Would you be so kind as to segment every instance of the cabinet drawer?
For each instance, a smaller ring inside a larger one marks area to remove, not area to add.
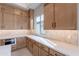
[[[39,48],[39,56],[48,56],[49,55],[48,52],[47,52],[41,48]]]
[[[38,46],[38,48],[40,44],[39,43],[35,41],[34,44]]]
[[[0,40],[0,46],[5,45],[5,40]]]
[[[50,49],[49,52],[50,55],[55,56],[65,56],[65,55],[52,49]]]
[[[11,51],[17,50],[16,49],[16,45],[12,45],[11,48],[12,50]]]
[[[53,49],[49,49],[49,54],[53,56],[55,55],[55,51]]]
[[[39,47],[43,49],[48,52],[49,48],[46,46],[42,44],[39,44]]]
[[[59,52],[55,51],[55,56],[65,56],[65,55]]]

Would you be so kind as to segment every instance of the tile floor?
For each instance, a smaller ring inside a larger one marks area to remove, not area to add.
[[[12,56],[32,56],[32,55],[27,48],[22,48],[24,49],[20,49],[12,52],[11,55]]]

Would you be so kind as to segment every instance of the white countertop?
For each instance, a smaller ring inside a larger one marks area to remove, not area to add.
[[[50,39],[43,38],[38,36],[32,35],[28,35],[26,36],[38,42],[48,46],[49,47],[56,50],[57,51],[69,56],[71,55],[72,56],[79,56],[79,47],[74,45],[65,43],[63,42],[57,41]]]
[[[74,45],[65,43],[63,42],[57,41],[50,39],[48,39],[41,37],[33,35],[27,35],[23,34],[25,35],[11,35],[7,36],[9,35],[5,36],[0,36],[0,39],[15,38],[18,37],[28,37],[34,40],[47,46],[51,48],[56,50],[57,51],[66,55],[77,56],[79,56],[79,47]]]

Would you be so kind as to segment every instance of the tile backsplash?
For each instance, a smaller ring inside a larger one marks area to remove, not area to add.
[[[48,38],[60,41],[65,42],[71,44],[78,45],[77,40],[77,31],[73,30],[46,30],[46,34],[45,37],[49,37]]]
[[[43,35],[39,35],[46,38],[47,38],[51,40],[52,38],[52,40],[56,40],[60,41],[71,44],[78,46],[78,36],[77,38],[78,34],[77,36],[78,32],[77,30],[45,30],[45,34]],[[34,30],[32,30],[32,34],[36,34]]]

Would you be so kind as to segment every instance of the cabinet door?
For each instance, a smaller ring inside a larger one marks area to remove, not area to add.
[[[27,38],[26,41],[26,46],[29,50],[29,38]]]
[[[17,42],[17,47],[20,48],[26,47],[26,38],[22,37],[15,39],[17,40],[16,44]]]
[[[33,54],[34,56],[38,56],[39,54],[39,47],[37,45],[33,44]]]
[[[39,48],[39,56],[48,56],[49,55],[47,51],[46,51],[41,48]]]
[[[22,25],[23,29],[28,29],[28,18],[26,16],[22,16],[21,20],[22,19],[21,23],[22,21]]]
[[[30,38],[29,43],[29,50],[32,54],[33,50],[33,42]]]
[[[0,12],[0,31],[2,28],[2,12]]]
[[[77,19],[76,14],[77,14],[76,11],[77,7],[76,9],[76,4],[71,3],[67,4],[69,3],[65,4],[55,4],[55,17],[56,25],[56,29],[61,30],[65,30],[76,29],[76,19],[77,21],[76,17]]]
[[[12,14],[7,13],[3,13],[3,29],[6,30],[11,30],[15,29],[15,22],[14,15]]]
[[[13,49],[11,50],[14,50],[26,47],[26,38],[22,37],[18,38],[16,38],[16,43],[17,44],[13,45],[12,46]]]
[[[3,12],[7,13],[14,14],[14,8],[13,8],[9,6],[3,5],[2,4]]]
[[[48,4],[44,6],[44,29],[45,29],[49,30],[50,28],[50,30],[55,28],[53,27],[54,19],[54,4]]]
[[[23,29],[22,24],[23,24],[22,21],[23,21],[21,16],[17,15],[15,15],[15,28],[19,30],[22,29]]]
[[[47,52],[49,51],[49,48],[46,46],[42,44],[39,44],[40,49],[41,48]]]

